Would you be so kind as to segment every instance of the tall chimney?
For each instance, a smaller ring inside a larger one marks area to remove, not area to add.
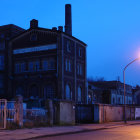
[[[65,7],[65,33],[70,34],[68,35],[72,35],[72,19],[71,8],[71,4],[66,4]]]

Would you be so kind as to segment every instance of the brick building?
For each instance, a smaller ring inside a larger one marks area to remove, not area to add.
[[[9,46],[8,44],[10,39],[17,35],[22,33],[25,30],[15,25],[11,24],[8,25],[0,26],[0,98],[7,98],[8,88],[7,89],[8,85],[8,82],[10,78],[9,76],[8,78],[8,54]]]
[[[59,25],[58,30],[55,26],[51,29],[42,28],[38,26],[38,21],[34,19],[30,21],[30,28],[10,40],[9,43],[8,56],[9,54],[8,73],[8,77],[10,77],[8,84],[8,97],[12,99],[15,95],[20,94],[24,96],[24,100],[35,99],[39,99],[40,101],[46,99],[62,99],[71,100],[77,102],[86,102],[87,95],[86,78],[86,44],[78,39],[72,36],[72,28],[71,9],[71,5],[67,4],[65,7],[65,32],[63,31],[63,27]]]

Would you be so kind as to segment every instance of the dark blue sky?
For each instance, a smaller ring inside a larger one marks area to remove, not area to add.
[[[29,21],[34,18],[39,20],[39,27],[50,28],[61,25],[64,26],[65,22],[65,4],[68,3],[72,4],[72,16],[73,36],[74,36],[83,41],[88,45],[87,50],[87,77],[103,77],[107,80],[116,80],[119,75],[122,82],[122,73],[123,69],[129,62],[138,57],[140,53],[140,0],[0,0],[0,6],[1,4],[0,13],[0,25],[10,24],[14,24],[26,29],[30,28],[29,27]],[[140,84],[140,60],[130,66],[126,71],[126,83],[133,85]]]

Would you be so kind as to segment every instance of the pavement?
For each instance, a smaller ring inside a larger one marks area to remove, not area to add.
[[[140,124],[140,120],[136,121],[127,121],[127,124],[124,124],[124,122],[112,122],[100,124],[86,124],[71,126],[60,126],[44,127],[28,129],[26,128],[22,129],[10,130],[0,130],[0,140],[23,140],[39,138],[44,137],[49,137],[63,135],[73,134],[78,133],[82,133],[86,132],[95,131],[106,129],[121,127],[123,127],[129,125],[136,125]]]

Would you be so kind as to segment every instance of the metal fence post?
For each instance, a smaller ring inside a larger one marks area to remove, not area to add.
[[[7,106],[7,100],[4,100],[4,129],[6,129],[6,125],[7,121],[6,122],[7,116],[6,117]]]
[[[18,95],[17,97],[16,95],[15,109],[16,111],[14,119],[18,126],[19,125],[21,128],[23,125],[23,100],[22,96]]]

